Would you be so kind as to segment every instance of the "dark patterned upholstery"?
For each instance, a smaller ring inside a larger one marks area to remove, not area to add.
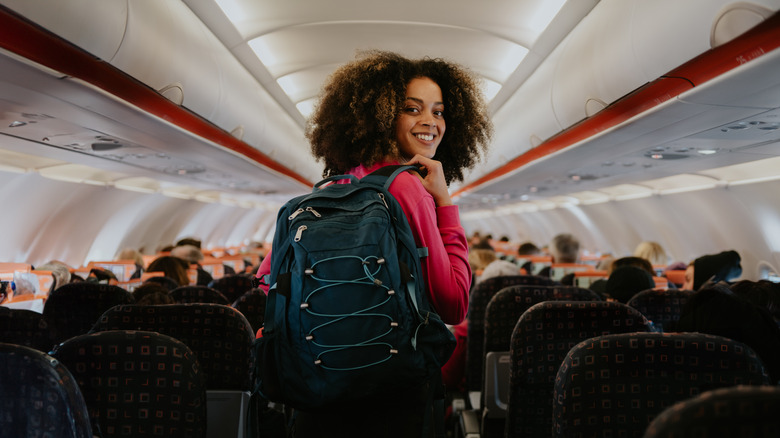
[[[169,336],[153,332],[120,330],[88,334],[71,338],[56,347],[51,354],[66,365],[78,383],[88,407],[93,426],[98,425],[104,438],[156,436],[177,437],[205,437],[206,400],[204,382],[196,356],[185,344]]]
[[[47,323],[41,314],[34,311],[23,309],[13,309],[0,306],[0,342],[22,345],[34,348],[43,352],[47,352],[51,350],[55,344],[52,334]]]
[[[0,343],[0,436],[7,437],[90,438],[92,434],[87,407],[76,381],[66,367],[53,358],[37,350],[24,346]]]
[[[482,391],[482,371],[484,359],[484,332],[485,310],[491,298],[500,290],[507,287],[517,285],[552,285],[553,281],[548,277],[523,275],[503,276],[489,278],[474,286],[470,294],[469,301],[467,338],[466,369],[466,387],[468,391]]]
[[[693,293],[693,291],[685,290],[648,290],[637,293],[626,303],[630,306],[638,310],[650,320],[654,324],[656,331],[674,331],[674,325],[679,319],[681,311],[683,307]]]
[[[526,310],[538,303],[556,300],[585,301],[601,301],[600,297],[594,292],[590,290],[573,286],[539,286],[517,285],[502,289],[493,296],[487,306],[485,313],[483,346],[484,344],[484,356],[491,352],[509,351],[511,336],[517,322]],[[482,424],[483,435],[489,437],[497,436],[502,438],[505,421],[503,417],[496,419],[487,418],[487,412]],[[486,372],[485,367],[485,360],[483,355],[482,383],[484,389]],[[483,392],[482,406],[486,406]]]
[[[709,391],[687,400],[679,402],[660,413],[652,422],[645,433],[644,438],[686,438],[690,437],[709,438],[741,438],[745,437],[758,438],[775,438],[780,437],[780,388],[776,386],[737,386]]]
[[[767,385],[770,381],[763,364],[754,351],[742,343],[721,337],[697,333],[632,333],[608,335],[589,339],[578,344],[570,350],[557,373],[553,399],[553,437],[587,437],[591,436],[640,437],[653,419],[663,410],[677,402],[717,388],[741,385]]]
[[[209,286],[221,292],[232,303],[254,287],[251,275],[243,274],[235,274],[231,275],[226,275],[219,279],[212,281]]]
[[[247,319],[250,323],[255,334],[263,325],[267,298],[265,293],[260,289],[255,288],[250,290],[237,299],[231,306],[241,312]]]
[[[520,285],[505,288],[499,291],[489,302],[485,312],[484,331],[484,354],[494,351],[509,351],[512,333],[517,322],[526,310],[538,303],[546,301],[602,301],[598,294],[591,290],[572,286],[532,286]]]
[[[169,294],[174,301],[179,304],[194,303],[209,303],[225,305],[230,305],[230,302],[227,297],[218,291],[212,288],[204,286],[182,286],[172,290]]]
[[[53,334],[55,343],[61,342],[71,337],[87,333],[103,312],[116,305],[133,303],[134,299],[131,293],[118,286],[88,282],[76,282],[63,285],[51,293],[44,304],[43,316]]]
[[[210,390],[250,390],[251,346],[254,340],[254,334],[249,323],[241,313],[231,307],[217,304],[195,303],[191,304],[159,305],[153,306],[129,305],[115,307],[106,312],[93,327],[92,332],[111,330],[142,330],[158,332],[175,338],[185,343],[194,353],[200,362],[206,383],[206,388]]]
[[[597,301],[589,302],[563,301],[547,301],[533,306],[522,315],[512,333],[510,355],[511,359],[509,405],[506,417],[506,437],[549,437],[552,429],[552,413],[553,391],[556,374],[566,355],[573,346],[589,338],[608,334],[651,331],[648,321],[636,310],[622,303]]]
[[[180,286],[177,281],[172,278],[165,276],[154,276],[156,277],[151,277],[144,281],[144,283],[153,283],[158,284],[166,288],[169,292],[175,289]]]

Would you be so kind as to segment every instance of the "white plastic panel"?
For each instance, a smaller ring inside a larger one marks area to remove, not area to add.
[[[0,3],[63,38],[87,51],[101,59],[108,60],[112,59],[119,47],[125,34],[128,15],[128,0],[112,0],[108,1],[92,0],[2,0]]]
[[[207,118],[214,112],[220,93],[219,70],[216,63],[216,53],[220,48],[214,44],[215,39],[184,4],[178,1],[142,0],[129,1],[127,30],[118,52],[110,61],[112,65],[125,72],[158,91],[167,86],[176,83],[181,84],[183,91],[183,106]]]

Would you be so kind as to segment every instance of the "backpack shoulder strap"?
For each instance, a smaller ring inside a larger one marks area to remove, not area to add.
[[[389,187],[396,177],[403,172],[410,170],[415,171],[419,173],[424,172],[419,165],[387,165],[380,168],[363,177],[360,181],[365,182],[370,182],[378,184],[383,181],[376,177],[384,177],[384,182],[383,186],[384,190],[389,190]]]

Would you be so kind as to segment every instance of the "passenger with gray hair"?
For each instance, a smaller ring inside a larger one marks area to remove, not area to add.
[[[54,281],[49,292],[53,291],[65,284],[70,283],[71,277],[70,268],[63,262],[53,260],[36,267],[36,270],[47,271],[51,271]]]

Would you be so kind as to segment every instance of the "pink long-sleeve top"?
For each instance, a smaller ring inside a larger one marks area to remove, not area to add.
[[[427,286],[431,303],[444,322],[450,324],[458,324],[465,318],[468,304],[468,295],[471,279],[471,270],[468,261],[468,248],[465,232],[460,223],[458,207],[453,205],[437,207],[432,196],[425,190],[416,175],[405,172],[397,177],[389,187],[389,191],[396,199],[404,211],[413,233],[417,247],[428,247],[428,256],[421,260],[423,273]],[[349,173],[360,178],[381,167],[392,163],[381,163],[367,168],[362,166],[352,169]],[[271,254],[269,251],[258,270],[257,276],[261,277],[270,273]]]

